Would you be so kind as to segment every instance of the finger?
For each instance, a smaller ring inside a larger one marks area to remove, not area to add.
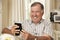
[[[15,33],[21,33],[19,31],[15,31]]]
[[[19,26],[15,25],[13,25],[13,28],[19,28]]]
[[[21,31],[19,30],[14,30],[17,31]]]
[[[20,33],[27,34],[27,32],[23,30],[19,32],[22,32]]]
[[[20,34],[20,32],[15,32],[16,34]]]
[[[23,30],[20,32],[29,33],[27,32],[24,30]]]

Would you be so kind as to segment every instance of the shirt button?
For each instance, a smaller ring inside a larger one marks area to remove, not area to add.
[[[34,34],[37,35],[37,33]]]

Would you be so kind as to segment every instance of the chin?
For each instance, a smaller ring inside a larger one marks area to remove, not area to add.
[[[38,21],[37,20],[33,20],[34,23],[38,23]]]

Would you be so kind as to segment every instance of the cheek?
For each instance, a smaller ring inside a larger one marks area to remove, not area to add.
[[[33,17],[34,15],[35,14],[31,13],[30,16]]]
[[[38,13],[37,14],[38,17],[42,17],[42,14]]]
[[[33,18],[33,16],[34,15],[30,14],[30,17]]]

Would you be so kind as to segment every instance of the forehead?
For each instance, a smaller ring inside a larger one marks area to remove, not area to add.
[[[41,10],[41,5],[38,4],[33,6],[32,5],[31,10]]]
[[[33,7],[37,6],[41,8],[41,5],[40,4],[37,4],[32,6]]]

